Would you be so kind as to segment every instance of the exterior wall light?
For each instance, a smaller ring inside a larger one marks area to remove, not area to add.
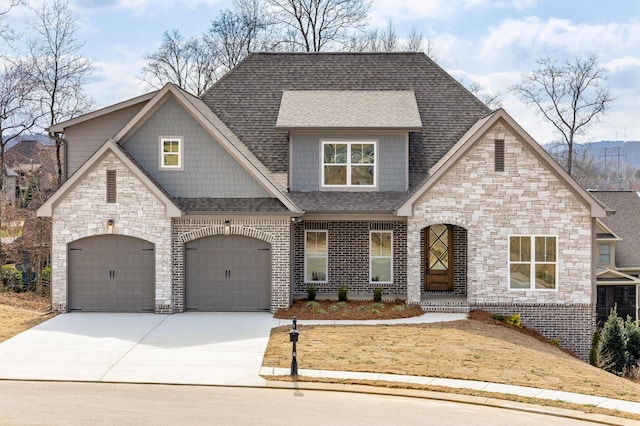
[[[224,225],[223,231],[224,235],[230,235],[230,222],[229,220],[225,220]]]
[[[109,219],[107,222],[107,233],[112,235],[114,226],[114,221],[113,219]]]

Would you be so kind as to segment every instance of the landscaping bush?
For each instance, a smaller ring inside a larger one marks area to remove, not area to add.
[[[41,275],[42,281],[48,283],[50,283],[51,279],[51,268],[52,267],[48,266],[44,268],[43,269]]]
[[[338,288],[338,300],[341,302],[347,302],[348,298],[348,287],[344,285],[343,285]]]
[[[633,320],[628,315],[625,325],[625,331],[627,335],[627,351],[629,354],[628,368],[627,369],[629,373],[635,368],[637,368],[640,361],[640,326],[638,322]]]
[[[22,276],[21,272],[16,269],[14,265],[3,265],[1,269],[1,273],[2,283],[4,287],[9,289],[13,291],[22,291],[23,287]]]
[[[623,319],[617,316],[617,309],[615,305],[611,310],[609,317],[605,323],[601,333],[599,348],[599,359],[600,367],[606,371],[619,375],[624,375],[629,362],[629,353],[627,349],[628,339]]]
[[[311,284],[308,284],[307,287],[307,300],[310,301],[315,301],[316,297],[316,289],[315,285]]]
[[[598,352],[600,342],[601,334],[599,330],[595,330],[597,331],[593,334],[589,356],[589,361],[592,366],[599,367],[599,350]]]
[[[373,301],[376,303],[378,303],[382,301],[382,290],[381,288],[377,288],[373,290]]]

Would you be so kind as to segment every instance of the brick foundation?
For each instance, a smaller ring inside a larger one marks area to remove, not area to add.
[[[556,338],[562,348],[570,350],[583,360],[588,362],[592,336],[595,330],[595,306],[588,304],[569,305],[553,304],[539,304],[523,305],[501,304],[470,304],[470,310],[483,310],[502,315],[520,314],[522,325],[536,330],[549,340]]]

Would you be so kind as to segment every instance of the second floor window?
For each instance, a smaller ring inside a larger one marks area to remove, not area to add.
[[[327,187],[374,187],[376,184],[376,172],[375,168],[376,164],[376,146],[375,142],[322,142],[323,155],[322,174],[322,186]]]
[[[160,169],[175,169],[179,170],[182,169],[183,137],[160,137]]]
[[[608,244],[603,244],[599,245],[599,264],[602,265],[609,265],[611,262],[611,250],[609,249],[612,247]]]

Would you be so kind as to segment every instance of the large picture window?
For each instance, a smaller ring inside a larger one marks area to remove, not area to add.
[[[305,282],[327,282],[327,231],[310,231],[305,231]]]
[[[553,290],[557,288],[557,237],[553,236],[526,236],[511,236],[509,240],[509,282],[510,289],[514,289]]]
[[[375,177],[376,155],[376,146],[375,142],[322,142],[323,155],[322,174],[322,184],[326,187],[372,187],[376,185]]]
[[[392,283],[393,279],[393,236],[392,231],[370,231],[370,282]]]
[[[160,168],[167,170],[175,169],[177,170],[182,169],[183,165],[182,153],[183,153],[183,137],[160,137]]]

